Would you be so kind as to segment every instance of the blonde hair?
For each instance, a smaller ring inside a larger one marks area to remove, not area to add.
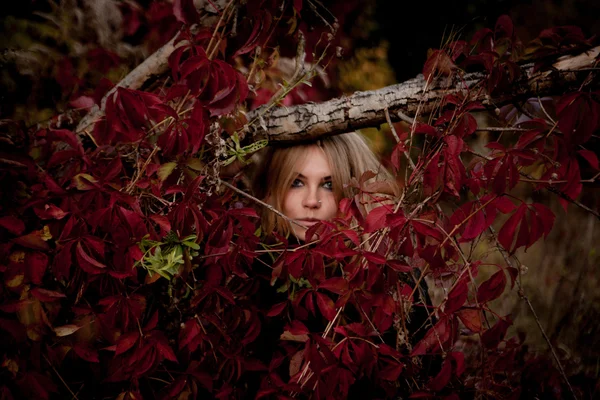
[[[356,190],[347,184],[354,178],[360,178],[363,173],[370,170],[377,174],[376,180],[388,180],[393,187],[394,180],[387,170],[382,166],[361,135],[354,132],[322,138],[318,141],[288,146],[269,147],[258,165],[253,178],[253,188],[255,196],[281,211],[283,207],[283,201],[285,196],[296,176],[294,167],[298,161],[302,161],[307,156],[309,147],[318,146],[324,153],[332,171],[332,177],[333,191],[337,202],[346,197],[351,197],[355,195]],[[262,229],[265,234],[270,235],[273,231],[286,236],[290,231],[289,223],[279,216],[264,207],[260,209]]]

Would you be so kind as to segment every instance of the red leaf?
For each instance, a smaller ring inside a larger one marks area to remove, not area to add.
[[[78,261],[80,267],[85,271],[91,274],[97,274],[102,272],[102,270],[106,268],[106,266],[89,255],[83,248],[81,242],[78,242],[76,248],[76,254]]]
[[[392,151],[390,158],[390,160],[394,168],[394,172],[399,172],[401,167],[401,162],[403,159],[404,155],[403,155],[406,150],[406,147],[403,142],[400,142],[396,145],[395,145]]]
[[[341,231],[341,233],[347,238],[353,242],[357,247],[361,244],[360,243],[359,237],[357,232],[351,229],[346,229]]]
[[[496,38],[503,37],[512,38],[514,30],[513,23],[509,15],[501,15],[497,20],[495,27],[495,34]]]
[[[17,301],[6,301],[2,304],[0,304],[0,311],[2,311],[8,313],[12,313],[20,311],[32,304],[34,303],[34,300],[21,300]],[[21,325],[20,322],[19,325]]]
[[[135,332],[129,332],[124,334],[119,337],[116,347],[115,355],[117,356],[131,349],[138,340],[140,336],[139,332],[133,331]]]
[[[189,374],[192,376],[203,386],[210,392],[212,392],[213,388],[213,379],[208,373],[199,371],[194,371]]]
[[[193,0],[174,0],[173,7],[173,14],[176,18],[179,21],[186,24],[193,24],[199,21],[199,14],[194,5]]]
[[[438,190],[443,183],[444,172],[443,165],[440,161],[441,152],[437,152],[429,161],[424,173],[423,176],[424,193],[427,195],[431,195]],[[416,174],[415,170],[412,175]],[[411,176],[411,180],[414,178]]]
[[[266,33],[267,35],[272,21],[272,17],[268,10],[264,9],[259,13],[259,17],[254,18],[250,23],[252,30],[249,35],[247,35],[248,38],[242,47],[234,53],[233,58],[239,55],[247,53],[255,49],[257,45],[259,45],[261,40]]]
[[[564,134],[569,143],[575,145],[582,144],[588,141],[598,126],[598,118],[600,115],[600,104],[595,101],[589,93],[581,92],[577,92],[565,95],[557,102],[558,126]]]
[[[442,365],[440,372],[430,381],[429,386],[431,390],[435,391],[439,391],[443,389],[448,383],[451,377],[452,369],[452,365],[449,358],[446,358]]]
[[[426,61],[422,72],[425,78],[425,80],[429,80],[432,75],[438,75],[447,76],[451,74],[456,67],[456,66],[452,60],[445,51],[441,50],[434,50],[431,54]]]
[[[61,141],[68,144],[72,149],[76,150],[77,154],[83,154],[84,152],[83,147],[80,140],[75,133],[69,130],[63,129],[59,129],[57,130],[51,130],[49,133],[48,138],[54,141]]]
[[[330,291],[336,294],[341,294],[348,289],[348,281],[341,277],[333,277],[323,282],[319,285],[319,289],[325,289]]]
[[[42,237],[43,231],[34,231],[26,235],[13,239],[13,242],[22,246],[36,250],[48,250],[49,248],[48,244]]]
[[[284,310],[287,305],[287,301],[286,301],[279,303],[272,306],[270,310],[268,311],[266,315],[269,317],[273,317],[279,315]]]
[[[464,353],[460,352],[451,352],[449,353],[448,354],[448,358],[453,360],[456,365],[455,366],[455,372],[456,376],[460,376],[464,372],[466,368],[465,361],[465,357]]]
[[[105,182],[109,182],[118,177],[123,169],[123,165],[120,158],[118,157],[112,160],[106,167],[102,176],[102,180]]]
[[[568,159],[568,161],[564,163],[560,169],[559,174],[567,182],[560,187],[561,191],[565,194],[572,199],[576,199],[582,191],[581,176],[579,167],[579,163],[573,159]],[[561,198],[561,203],[568,204],[567,200]],[[563,206],[566,212],[566,207],[564,204]]]
[[[38,252],[28,253],[25,259],[25,272],[27,277],[31,283],[38,285],[42,284],[42,279],[46,271],[48,263],[48,258],[46,254]]]
[[[392,212],[391,207],[385,205],[376,208],[370,211],[366,218],[365,227],[365,233],[369,233],[381,229],[385,226],[386,220],[386,216]]]
[[[314,297],[316,297],[315,293],[309,293],[309,294],[305,296],[305,305],[306,309],[312,313],[312,315],[316,316],[316,310],[314,302]]]
[[[511,279],[511,290],[514,286],[514,285],[519,273],[518,269],[514,267],[507,267],[506,269]]]
[[[160,227],[161,231],[161,232],[168,233],[171,229],[171,225],[167,217],[160,215],[151,215],[150,218]]]
[[[95,363],[99,363],[99,358],[97,350],[80,343],[76,343],[73,347],[73,349],[78,356],[82,359],[86,361]]]
[[[487,348],[495,348],[503,339],[506,334],[508,328],[512,323],[509,318],[505,319],[500,318],[494,326],[482,334],[481,337],[482,344]]]
[[[479,204],[475,202],[469,202],[464,205],[455,211],[450,218],[450,222],[456,225],[462,224],[461,241],[469,241],[476,238],[478,236],[487,228],[486,220],[483,209],[479,210]],[[471,215],[474,211],[476,214]],[[466,223],[464,221],[469,218]]]
[[[403,365],[399,363],[389,363],[386,367],[381,369],[379,373],[379,378],[385,380],[395,382],[398,378],[403,369]]]
[[[155,329],[157,325],[158,321],[158,311],[155,311],[150,318],[143,329],[143,332],[147,333]]]
[[[477,298],[478,302],[483,303],[490,301],[497,298],[504,292],[506,285],[506,276],[503,270],[500,270],[493,275],[486,281],[482,283],[479,287],[477,294]]]
[[[334,304],[332,300],[326,295],[317,291],[316,295],[317,299],[317,304],[322,314],[327,320],[331,321],[336,317],[336,312]]]
[[[546,206],[542,204],[538,203],[534,203],[532,206],[543,227],[543,232],[545,239],[552,229],[555,220],[555,216],[553,212]],[[539,237],[529,243],[533,244]]]
[[[370,262],[377,265],[382,265],[386,264],[387,259],[383,256],[375,253],[373,252],[365,251],[362,253],[365,258]]]
[[[512,201],[508,198],[504,196],[499,196],[501,197],[497,197],[493,202],[494,207],[495,206],[497,210],[504,214],[506,214],[513,211],[516,207]]]
[[[458,316],[465,326],[465,327],[473,332],[479,332],[482,330],[482,326],[481,311],[477,309],[467,308],[458,311]]]
[[[441,318],[433,327],[429,329],[423,338],[416,345],[410,355],[411,357],[425,354],[436,348],[436,350],[442,350],[437,348],[445,343],[451,337],[451,326],[450,321],[446,318]]]
[[[184,323],[183,329],[180,329],[179,336],[179,348],[180,350],[189,345],[189,350],[194,351],[197,346],[197,342],[195,339],[201,334],[201,330],[200,326],[196,320],[191,319]]]
[[[31,290],[31,294],[38,299],[44,302],[51,302],[56,301],[62,298],[64,298],[67,296],[64,294],[59,292],[41,288],[35,288]]]
[[[13,216],[5,216],[0,218],[0,226],[1,226],[10,232],[15,235],[21,235],[25,229],[24,223],[19,219]]]
[[[45,204],[44,209],[40,209],[36,208],[34,211],[41,219],[54,219],[59,220],[63,218],[70,213],[66,212],[52,204]]]
[[[411,224],[415,230],[417,232],[427,237],[431,237],[441,242],[444,238],[443,234],[437,229],[429,224],[422,223],[422,222],[412,220]]]
[[[513,253],[517,247],[515,239],[517,227],[521,224],[525,217],[525,213],[527,209],[526,204],[521,204],[517,210],[505,223],[500,230],[498,234],[498,241],[505,249],[511,253]]]
[[[210,61],[205,54],[201,54],[189,58],[182,63],[179,69],[181,79],[187,78],[191,74],[197,72],[205,73],[209,71],[203,71],[210,65]],[[168,111],[169,115],[172,112]]]
[[[66,150],[62,151],[54,152],[48,161],[47,166],[48,168],[52,168],[58,165],[64,164],[74,158],[79,157],[79,152],[76,150]]]
[[[477,128],[477,122],[474,116],[467,112],[455,121],[455,127],[452,131],[452,136],[446,136],[445,140],[448,142],[448,139],[454,140],[460,138],[473,134]],[[460,145],[460,147],[454,149],[452,153],[457,154],[462,151],[464,143],[461,141],[456,143]]]
[[[458,283],[450,292],[447,299],[445,304],[444,311],[446,314],[450,314],[462,307],[466,300],[468,295],[468,287],[466,281],[462,278]]]
[[[305,334],[309,333],[309,331],[307,327],[301,322],[297,320],[293,320],[290,324],[286,325],[286,330],[288,330],[293,334]]]
[[[178,362],[177,358],[168,343],[167,340],[166,336],[163,336],[163,337],[158,340],[157,340],[156,344],[158,351],[162,358],[166,359],[173,362]]]
[[[409,397],[410,399],[421,398],[431,398],[435,397],[435,395],[429,391],[414,391]]]
[[[597,155],[593,152],[589,150],[588,150],[583,149],[578,151],[578,154],[586,160],[595,170],[599,170],[600,169],[599,162]]]
[[[407,265],[406,264],[396,260],[387,260],[387,265],[394,270],[398,272],[409,272],[411,271],[411,267]]]
[[[428,124],[417,122],[414,132],[415,133],[420,133],[436,137],[439,135],[439,131],[434,127]]]
[[[148,119],[148,111],[144,103],[143,98],[144,93],[137,91],[124,88],[118,86],[116,94],[116,99],[118,100],[123,111],[126,119],[124,122],[128,124],[128,128],[139,129],[145,126]]]
[[[293,5],[295,12],[299,14],[301,12],[303,4],[303,0],[294,0],[293,3]]]

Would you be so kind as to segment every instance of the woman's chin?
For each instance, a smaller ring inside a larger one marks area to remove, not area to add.
[[[294,226],[293,229],[293,233],[296,238],[300,241],[304,242],[305,241],[307,228],[296,226]]]

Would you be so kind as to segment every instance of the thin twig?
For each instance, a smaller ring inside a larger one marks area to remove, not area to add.
[[[400,139],[395,129],[391,120],[388,108],[386,107],[384,110],[387,122],[397,142],[400,143]],[[403,152],[412,169],[414,170],[415,168],[414,162],[412,160],[407,150],[404,150]]]
[[[543,112],[551,123],[554,124],[556,124],[556,122],[549,114],[543,105],[543,104],[540,97],[538,95],[538,102]]]
[[[126,191],[130,195],[133,190],[135,186],[135,185],[144,173],[153,156],[154,156],[159,148],[155,146],[151,153],[144,163],[142,167],[138,172],[136,176],[128,186],[126,190]]]
[[[227,4],[223,10],[217,23],[215,26],[215,30],[214,30],[208,45],[207,44],[206,51],[209,59],[211,58],[210,55],[212,53],[211,48],[214,39],[216,38],[218,30],[224,17],[225,17],[226,13],[233,1],[234,0],[230,0]]]
[[[279,101],[283,97],[289,93],[289,88],[295,86],[299,80],[300,75],[304,73],[305,59],[306,54],[305,51],[305,38],[301,31],[298,31],[299,38],[297,50],[296,55],[296,63],[295,70],[289,82],[289,87],[283,84],[278,90],[271,98],[267,104],[266,108],[269,109],[273,105]],[[300,79],[304,78],[303,75]]]
[[[593,215],[600,220],[600,214],[598,211],[594,210],[578,201],[571,198],[568,195],[552,186],[550,186],[546,188],[546,189],[564,199],[572,203]]]
[[[415,121],[415,119],[407,115],[403,112],[401,110],[397,110],[396,113],[399,118],[403,121],[408,123],[412,125]]]
[[[532,314],[541,333],[549,347],[560,372],[574,399],[578,399],[567,377],[564,369],[553,346],[542,325],[532,304],[527,296],[526,296],[519,280],[517,278],[518,292],[519,296],[526,302]],[[512,262],[508,253],[499,242],[494,228],[490,226],[488,229],[491,232],[497,247],[502,255],[507,265],[510,267],[518,269]]]
[[[507,131],[522,132],[529,131],[529,129],[514,127],[480,127],[482,128],[477,128],[476,131],[486,131],[499,132],[503,132]]]
[[[261,205],[284,219],[289,222],[303,228],[306,228],[304,226],[292,219],[291,219],[281,212],[269,204],[241,190],[225,181],[221,180],[220,183],[237,193],[242,195]]]
[[[196,313],[195,318],[197,322],[198,323],[207,339],[208,342],[211,347],[215,361],[216,362],[218,363],[218,361],[214,346],[212,343],[212,341],[208,338],[208,334],[204,326],[201,321],[199,316]]]
[[[45,360],[55,373],[67,389],[72,396],[73,399],[78,400],[79,400],[77,396],[71,389],[69,386],[65,381],[57,370],[49,360],[45,354],[43,356]]]

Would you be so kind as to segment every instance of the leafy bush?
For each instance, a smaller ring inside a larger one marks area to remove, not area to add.
[[[293,104],[326,97],[326,89],[309,81],[335,63],[339,23],[316,2],[208,3],[199,14],[191,0],[176,0],[173,5],[156,1],[146,11],[133,2],[124,3],[120,12],[128,30],[119,40],[159,41],[165,45],[112,89],[105,81],[87,83],[63,63],[54,72],[64,100],[79,109],[27,129],[22,122],[5,120],[1,164],[2,183],[1,314],[3,398],[187,398],[302,397],[331,398],[466,397],[515,398],[533,395],[552,397],[591,395],[594,385],[587,377],[568,377],[555,352],[551,361],[526,352],[519,337],[507,337],[512,318],[495,313],[490,303],[520,282],[521,267],[515,253],[549,235],[556,217],[547,205],[519,196],[518,184],[557,194],[565,208],[572,202],[598,216],[598,211],[577,201],[584,184],[598,182],[597,135],[600,110],[595,67],[599,49],[574,26],[546,30],[527,48],[521,44],[508,17],[500,17],[494,29],[483,29],[469,41],[458,40],[430,53],[421,77],[411,82],[420,85],[420,101],[405,108],[379,104],[366,122],[356,115],[349,126],[376,126],[386,119],[405,120],[390,126],[398,140],[389,163],[403,186],[391,201],[378,195],[382,188],[368,183],[369,174],[353,181],[360,195],[340,202],[341,217],[315,225],[306,235],[316,239],[299,246],[269,241],[259,232],[255,198],[242,192],[243,176],[224,181],[227,163],[244,164],[254,151],[279,138],[276,131],[265,132],[281,103],[292,113],[303,112]],[[504,257],[504,264],[491,264],[473,249],[483,243]],[[96,60],[114,69],[123,60],[98,47]],[[479,153],[472,144],[477,130],[496,136]],[[443,289],[443,300],[431,303],[427,289]],[[582,53],[580,58],[567,57],[568,65],[556,63],[558,55]],[[363,198],[369,198],[373,210],[363,217]],[[297,54],[296,62],[286,69],[285,57]],[[481,115],[489,111],[492,117],[482,124]]]

